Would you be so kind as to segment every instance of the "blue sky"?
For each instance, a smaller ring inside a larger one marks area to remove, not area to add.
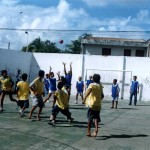
[[[129,38],[142,39],[149,39],[150,35],[149,30],[150,32],[150,11],[149,6],[150,0],[87,0],[0,0],[0,48],[8,48],[8,42],[12,43],[11,44],[11,49],[19,49],[23,46],[30,42],[37,37],[40,37],[44,40],[48,39],[57,44],[60,39],[64,39],[64,45],[69,43],[71,40],[75,39],[83,33],[90,33],[94,36],[117,37]],[[23,31],[15,30],[5,30],[1,28],[18,29],[24,29]],[[44,29],[44,31],[32,31],[27,29]],[[85,31],[68,31],[66,30],[87,30]],[[53,29],[58,30],[65,30],[63,31],[51,31]],[[25,28],[28,32],[28,36],[25,32]],[[133,31],[131,32],[120,32],[122,31]],[[49,29],[50,31],[48,31],[45,29]]]

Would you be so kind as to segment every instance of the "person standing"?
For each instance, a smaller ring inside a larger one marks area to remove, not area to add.
[[[137,76],[133,76],[133,81],[131,82],[130,89],[130,96],[129,105],[132,105],[132,99],[134,95],[134,104],[136,107],[137,101],[137,95],[139,92],[139,82],[137,80]]]

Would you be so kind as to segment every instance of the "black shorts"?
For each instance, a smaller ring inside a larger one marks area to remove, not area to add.
[[[57,106],[59,105],[55,105],[53,109],[52,110],[52,115],[56,117],[59,112],[60,112],[66,116],[67,116],[68,119],[72,118],[71,117],[71,113],[70,113],[68,108],[66,109],[62,109]]]
[[[26,107],[24,108],[29,108],[29,100],[18,100],[18,106],[22,107],[20,108]]]
[[[96,111],[89,108],[88,109],[87,114],[88,122],[92,122],[94,118],[95,119],[98,119],[98,122],[100,122],[100,111]]]

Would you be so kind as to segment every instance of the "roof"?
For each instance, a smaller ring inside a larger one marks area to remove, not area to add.
[[[142,39],[133,39],[121,38],[105,37],[95,37],[89,36],[83,39],[82,40],[82,44],[87,45],[102,45],[117,46],[125,46],[140,47],[148,47],[150,43],[150,41],[146,41]]]

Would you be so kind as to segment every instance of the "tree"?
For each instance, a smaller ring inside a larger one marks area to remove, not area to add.
[[[81,43],[82,39],[86,39],[85,38],[90,36],[91,38],[92,34],[88,34],[86,33],[78,37],[78,39],[74,40],[71,41],[71,44],[67,44],[66,46],[67,50],[66,48],[65,52],[70,53],[76,54],[80,54],[82,50]]]
[[[56,47],[56,43],[50,42],[49,40],[43,41],[42,41],[40,37],[38,38],[37,38],[31,42],[28,46],[28,52],[35,52],[50,53],[61,53],[61,50],[60,49]],[[22,51],[27,51],[27,46],[25,47],[24,48],[23,46]]]

